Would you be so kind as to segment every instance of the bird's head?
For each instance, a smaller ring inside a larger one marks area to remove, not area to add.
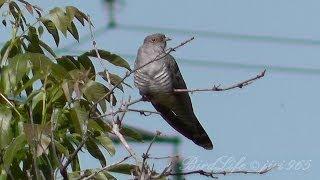
[[[159,47],[163,50],[165,50],[167,42],[167,41],[172,40],[164,35],[165,34],[155,33],[157,34],[153,34],[148,36],[144,39],[144,45],[151,46],[159,48]]]

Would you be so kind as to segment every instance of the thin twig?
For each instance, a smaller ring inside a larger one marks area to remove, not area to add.
[[[175,89],[174,92],[179,93],[183,93],[188,92],[192,93],[196,92],[213,91],[225,91],[237,88],[242,88],[250,84],[254,81],[263,77],[264,77],[265,73],[266,73],[266,69],[254,77],[249,79],[232,85],[224,88],[221,88],[219,84],[219,86],[214,85],[212,88],[196,89]]]
[[[141,114],[139,115],[149,116],[153,114],[157,114],[160,115],[160,113],[156,111],[145,110],[139,109],[134,109],[128,108],[127,111],[132,112],[137,112]]]
[[[64,177],[62,178],[66,179],[68,178],[66,169],[67,169],[68,166],[72,161],[84,145],[88,137],[86,136],[84,136],[82,140],[73,153],[68,157],[66,162],[60,169],[60,174]]]
[[[119,139],[124,146],[125,148],[131,156],[135,159],[136,163],[137,165],[139,161],[135,153],[132,149],[128,144],[124,137],[123,136],[120,132],[119,129],[119,125],[116,123],[114,123],[113,126],[112,131]]]
[[[141,177],[145,176],[144,175],[144,171],[147,170],[146,167],[146,161],[149,157],[149,152],[151,148],[151,147],[155,141],[157,137],[162,133],[158,131],[157,131],[155,135],[149,145],[146,151],[147,152],[143,154],[142,157],[143,158],[141,170]]]
[[[86,177],[82,177],[78,179],[88,180],[93,178],[101,172],[108,170],[109,168],[120,164],[122,163],[131,157],[132,157],[131,155],[129,156],[127,156],[121,160],[120,161],[108,166],[106,166],[97,171],[96,171],[90,175]]]
[[[169,156],[159,157],[155,157],[149,156],[148,159],[160,160],[165,159],[172,159],[179,158],[179,155],[175,155],[177,156]]]
[[[197,174],[217,179],[217,176],[215,175],[221,175],[238,174],[261,174],[259,175],[265,174],[269,172],[273,169],[277,167],[277,166],[273,167],[267,168],[266,169],[259,171],[248,171],[244,170],[232,171],[228,171],[212,172],[201,170],[197,170],[185,172],[177,173],[168,172],[163,175],[167,176],[177,176],[186,175]]]
[[[0,91],[0,96],[9,104],[20,117],[22,117],[18,110],[15,108],[14,104],[12,104]]]

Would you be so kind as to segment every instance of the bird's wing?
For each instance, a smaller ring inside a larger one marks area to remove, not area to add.
[[[190,97],[188,93],[176,93],[172,92],[168,98],[170,102],[169,104],[156,103],[151,101],[154,106],[161,114],[164,119],[175,129],[186,137],[194,142],[194,143],[203,147],[206,149],[212,149],[213,146],[211,141],[203,128],[199,122],[193,111],[192,105]],[[169,70],[171,74],[173,87],[175,89],[187,89],[186,84],[182,76],[178,66],[175,60],[171,55],[167,55],[165,61],[167,63]]]

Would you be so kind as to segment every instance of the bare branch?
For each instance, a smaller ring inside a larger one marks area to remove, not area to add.
[[[254,77],[249,79],[232,85],[224,88],[221,88],[219,84],[219,86],[214,85],[212,88],[196,89],[175,89],[174,92],[179,93],[183,93],[188,92],[192,93],[196,92],[213,91],[225,91],[237,88],[242,88],[252,83],[256,80],[260,79],[260,78],[264,77],[266,70],[266,69]]]
[[[106,166],[97,171],[86,177],[81,177],[80,179],[88,180],[93,178],[101,172],[108,170],[109,168],[120,164],[122,163],[131,157],[133,156],[130,156],[132,155],[128,156],[124,158],[118,162],[115,163],[108,166]]]
[[[60,173],[63,177],[64,179],[68,179],[67,170],[68,165],[69,165],[76,156],[81,149],[84,145],[88,137],[86,136],[84,136],[84,137],[73,153],[68,157],[66,162],[60,169]]]
[[[229,171],[211,172],[202,170],[198,170],[185,172],[177,173],[173,173],[169,171],[169,172],[164,173],[164,176],[177,176],[186,175],[197,174],[212,178],[216,179],[218,178],[217,175],[221,175],[238,174],[256,174],[260,175],[265,174],[269,172],[273,169],[277,167],[278,166],[274,166],[274,167],[267,168],[260,171],[248,171],[244,170],[234,171]]]
[[[135,153],[132,149],[128,144],[127,142],[123,136],[119,131],[119,125],[116,123],[114,123],[113,126],[112,131],[119,139],[124,146],[125,148],[128,152],[135,160],[138,165],[138,161],[139,162],[137,157]]]

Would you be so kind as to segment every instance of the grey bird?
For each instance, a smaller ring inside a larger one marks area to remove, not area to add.
[[[174,92],[174,89],[188,89],[175,60],[170,54],[166,54],[165,49],[169,38],[162,34],[157,33],[147,36],[144,40],[143,45],[139,48],[135,64],[135,69],[137,69],[134,74],[134,85],[138,88],[140,93],[146,100],[151,102],[154,107],[161,115],[173,128],[196,144],[208,150],[213,148],[212,142],[194,114],[190,97],[187,92],[181,93]],[[143,66],[149,62],[150,64]],[[160,59],[155,61],[154,59]]]

